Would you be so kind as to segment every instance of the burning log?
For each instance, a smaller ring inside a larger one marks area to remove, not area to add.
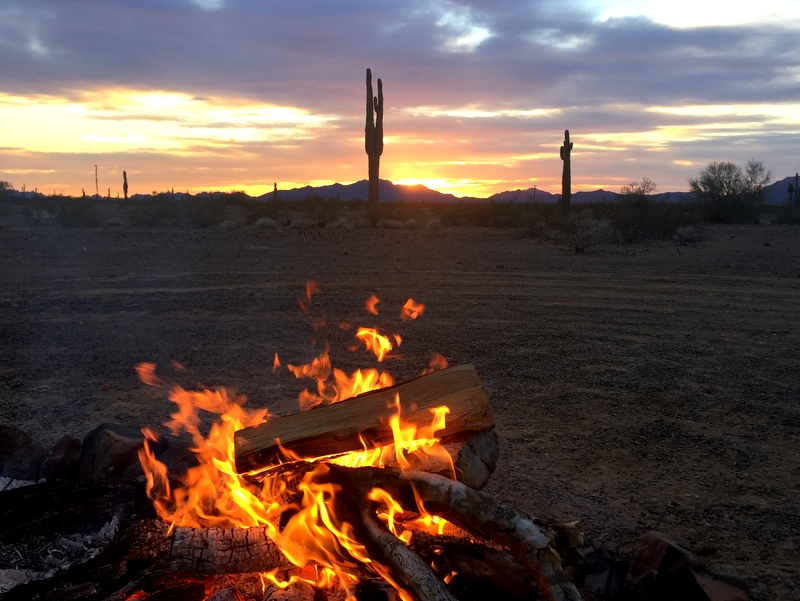
[[[373,486],[386,490],[405,510],[420,511],[419,502],[423,503],[426,511],[442,517],[473,534],[505,546],[519,562],[537,576],[537,582],[546,596],[559,601],[579,601],[581,597],[575,586],[562,571],[559,554],[550,545],[551,541],[530,518],[512,506],[450,479],[424,472],[411,472],[399,473],[393,470],[370,468],[347,468],[330,464],[328,473],[330,480],[347,489],[362,490],[365,495]]]
[[[501,598],[507,601],[521,601],[535,598],[537,586],[535,579],[531,573],[517,562],[508,552],[478,544],[470,537],[430,535],[424,532],[415,532],[410,543],[410,548],[432,567],[441,578],[448,579],[449,590],[458,598],[483,599],[492,599]]]
[[[401,472],[392,469],[370,468],[349,468],[326,463],[326,469],[317,472],[314,478],[319,484],[335,484],[344,493],[333,498],[337,515],[353,527],[355,537],[366,549],[381,575],[418,599],[451,599],[452,595],[419,555],[377,521],[374,508],[367,500],[368,493],[375,488],[385,490],[406,511],[420,513],[424,510],[442,517],[475,536],[501,545],[508,550],[518,563],[532,574],[545,597],[561,601],[579,601],[581,597],[574,585],[561,570],[561,560],[550,539],[529,517],[508,504],[447,478],[424,472]],[[253,544],[265,547],[263,551],[239,549],[239,555],[255,557],[260,553],[269,560],[264,564],[252,563],[247,570],[258,571],[271,569],[280,566],[279,552],[260,528],[255,535],[240,535],[237,544]],[[199,545],[203,550],[217,545],[205,539],[210,531],[200,530],[173,542],[173,554],[184,544]],[[199,551],[190,549],[180,552],[187,557],[198,557]],[[200,562],[191,568],[208,570],[208,562]],[[226,566],[209,570],[219,572],[230,568]],[[223,541],[235,535],[221,535]],[[222,561],[226,554],[221,554],[215,561]]]
[[[176,529],[171,548],[171,566],[176,570],[198,574],[258,572],[286,569],[290,562],[336,576],[351,595],[354,583],[370,581],[376,573],[405,599],[424,601],[450,601],[455,598],[446,583],[454,574],[438,574],[429,567],[430,562],[407,545],[406,526],[451,522],[455,529],[502,546],[527,575],[539,595],[549,600],[577,601],[580,596],[561,570],[560,558],[550,539],[528,516],[458,481],[456,476],[478,488],[487,482],[497,458],[497,443],[489,401],[473,367],[468,365],[435,372],[403,384],[264,423],[236,419],[239,430],[227,429],[227,445],[212,446],[204,468],[184,479],[202,495],[191,506],[182,503],[194,493],[184,488],[171,493],[167,484],[148,489],[163,519],[200,530]],[[459,444],[455,467],[441,444]],[[379,467],[348,468],[338,464],[352,461]],[[419,470],[438,471],[437,461],[443,461],[447,477]],[[480,560],[462,563],[467,569],[483,569]],[[237,531],[201,527],[237,525]],[[148,481],[157,484],[164,479],[160,475]],[[202,475],[204,486],[193,486]],[[152,474],[161,474],[154,461]],[[384,467],[394,460],[399,468]]]
[[[277,568],[287,568],[292,566],[277,546],[267,535],[265,528],[236,528],[232,529],[218,528],[199,529],[178,527],[173,532],[170,554],[170,567],[173,571],[200,574],[230,574],[268,571]]]
[[[411,592],[418,601],[457,601],[451,594],[444,583],[432,570],[424,560],[378,522],[373,513],[364,507],[361,511],[361,519],[356,530],[374,562],[383,566],[388,570],[388,574],[381,574],[387,579],[406,591]]]
[[[261,425],[240,430],[235,435],[235,458],[237,471],[241,473],[278,466],[287,459],[282,449],[300,457],[320,457],[362,450],[366,444],[370,449],[392,444],[394,440],[390,420],[398,413],[394,402],[398,395],[403,421],[421,428],[429,426],[433,409],[443,406],[450,407],[445,428],[436,433],[443,445],[468,440],[482,430],[493,427],[494,422],[489,403],[481,382],[473,366],[463,365],[431,373],[399,385],[378,390],[336,403],[273,419]]]

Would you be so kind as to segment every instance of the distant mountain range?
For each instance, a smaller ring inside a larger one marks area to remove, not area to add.
[[[433,190],[421,185],[412,186],[395,184],[387,180],[379,180],[379,194],[381,201],[392,202],[397,201],[439,203],[492,201],[499,202],[534,202],[546,204],[556,203],[561,196],[536,188],[502,192],[483,199],[471,197],[458,197]],[[338,198],[342,200],[368,199],[368,180],[362,180],[348,185],[338,184],[315,187],[308,186],[278,191],[279,197],[284,200],[301,200],[314,195],[324,198]],[[765,188],[765,203],[770,204],[788,204],[788,186],[794,183],[794,176],[774,182]],[[599,190],[573,193],[571,201],[577,204],[602,202],[615,200],[617,193],[600,189]],[[649,196],[654,201],[672,202],[691,201],[694,195],[690,192],[665,192]],[[273,199],[273,192],[258,197],[259,201]]]
[[[561,194],[555,194],[536,188],[502,192],[486,198],[460,197],[430,189],[422,185],[411,186],[395,184],[387,180],[380,180],[379,186],[380,201],[391,202],[399,201],[435,203],[472,202],[533,202],[545,204],[554,204],[559,200]],[[368,198],[368,180],[361,181],[346,185],[337,183],[331,185],[315,187],[308,186],[286,190],[278,190],[279,197],[283,200],[303,200],[311,196],[318,196],[326,199],[337,198],[347,201]],[[795,176],[790,176],[769,185],[764,190],[766,204],[789,204],[788,189],[789,185],[794,184]],[[572,202],[578,204],[610,202],[616,199],[619,193],[600,189],[595,191],[577,192],[572,194]],[[649,196],[654,201],[670,202],[691,201],[694,196],[692,192],[665,192]],[[29,198],[46,196],[36,192],[23,192],[11,189],[5,192],[11,196]],[[153,195],[135,194],[129,197],[134,200],[151,200]],[[273,199],[273,191],[255,198],[259,200],[267,201]],[[176,200],[182,200],[187,194],[177,192],[171,195]],[[208,192],[195,195],[201,197],[214,197],[217,193]],[[96,194],[87,198],[102,198]]]

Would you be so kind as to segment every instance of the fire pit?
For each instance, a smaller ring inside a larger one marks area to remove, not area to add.
[[[315,384],[300,395],[301,412],[275,418],[265,409],[247,410],[245,398],[221,390],[191,390],[169,383],[153,363],[136,366],[143,383],[167,389],[178,410],[166,425],[174,435],[191,438],[192,466],[176,474],[157,433],[147,428],[136,442],[145,487],[114,479],[79,483],[58,480],[5,494],[3,520],[29,535],[39,535],[78,516],[92,531],[73,543],[83,551],[60,565],[75,563],[70,569],[43,573],[43,580],[11,589],[4,599],[115,599],[226,601],[248,599],[498,599],[582,599],[573,579],[587,577],[589,560],[580,522],[551,523],[533,519],[512,506],[481,492],[497,462],[498,442],[489,401],[476,370],[470,365],[451,367],[437,354],[420,376],[396,385],[386,371],[367,369],[348,374],[332,367],[326,347],[310,364],[285,366],[296,378],[310,378]],[[380,363],[395,356],[402,339],[399,334],[341,324],[354,332],[353,351],[363,346]],[[656,537],[649,544],[663,555],[637,566],[643,575],[665,558],[679,559],[676,573],[689,573],[712,588],[722,586],[677,547]],[[608,590],[619,590],[626,567],[614,567],[614,558],[604,557],[598,569]],[[409,298],[400,311],[402,320],[417,319],[425,307]],[[312,297],[320,288],[310,281],[299,303],[302,311],[313,312]],[[368,313],[377,314],[378,298],[370,297],[364,305]],[[284,369],[277,354],[272,365],[277,374]],[[217,416],[210,428],[203,427],[206,415]],[[15,532],[12,526],[0,539],[4,544]]]
[[[486,483],[498,455],[490,406],[477,374],[471,366],[442,369],[447,365],[439,355],[421,377],[394,387],[386,372],[359,370],[351,376],[332,368],[326,351],[307,365],[287,367],[295,376],[315,379],[316,391],[303,391],[300,406],[314,409],[278,418],[268,416],[266,410],[248,411],[221,391],[190,392],[174,387],[169,396],[180,408],[169,425],[175,434],[182,430],[191,434],[200,465],[190,469],[178,487],[172,487],[166,469],[149,447],[158,437],[148,429],[141,459],[147,478],[147,491],[160,517],[173,528],[172,567],[193,573],[260,572],[266,586],[282,588],[301,581],[320,590],[336,583],[348,598],[355,598],[359,583],[378,577],[403,599],[453,599],[447,585],[457,588],[465,577],[446,561],[428,562],[408,545],[419,532],[426,549],[443,549],[441,538],[447,530],[449,538],[498,551],[484,543],[501,544],[528,574],[524,589],[538,589],[544,598],[581,598],[561,569],[560,558],[549,538],[528,516],[477,491]],[[355,338],[382,363],[402,341],[400,334],[385,334],[373,328],[357,327]],[[206,437],[200,434],[198,409],[221,416]],[[425,307],[410,298],[400,312],[404,320],[421,316]],[[138,366],[144,383],[161,385],[152,364]],[[299,306],[308,312],[317,286],[309,281]],[[371,297],[365,305],[368,312],[377,313],[377,298]],[[313,577],[300,568],[314,567]]]

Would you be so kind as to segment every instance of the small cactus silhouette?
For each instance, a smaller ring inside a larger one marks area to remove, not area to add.
[[[367,67],[366,74],[366,117],[365,140],[365,149],[368,156],[369,166],[369,204],[374,207],[379,202],[379,169],[380,157],[383,151],[383,95],[381,79],[377,79],[377,96],[373,96],[372,77],[371,70]]]
[[[126,171],[123,171],[123,189],[124,199],[128,199],[128,186],[127,175]]]
[[[565,215],[569,212],[571,196],[571,160],[570,155],[573,145],[569,138],[569,130],[565,130],[565,136],[564,143],[560,148],[560,156],[563,162],[562,177],[562,195],[561,197],[562,209]]]

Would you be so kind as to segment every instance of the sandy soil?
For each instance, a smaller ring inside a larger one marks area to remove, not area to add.
[[[348,351],[353,332],[334,327],[342,321],[401,332],[404,361],[392,360],[386,367],[398,381],[417,375],[437,351],[454,364],[474,363],[491,397],[503,453],[489,490],[534,515],[584,519],[588,537],[596,544],[626,551],[639,535],[654,527],[694,548],[712,568],[747,578],[753,599],[800,599],[800,228],[765,226],[712,227],[705,242],[692,248],[661,244],[599,248],[582,255],[504,230],[448,229],[433,231],[346,230],[175,230],[0,228],[0,421],[24,429],[49,445],[65,433],[80,436],[103,421],[158,426],[173,410],[164,390],[140,385],[132,367],[149,360],[169,379],[172,359],[189,369],[181,377],[198,385],[229,387],[247,395],[251,406],[268,406],[273,413],[293,412],[301,385],[285,372],[277,379],[270,370],[276,351],[284,363],[307,363],[327,339],[334,363],[346,370],[373,365],[365,351]],[[321,284],[310,317],[301,313],[297,301],[308,278]],[[423,318],[401,323],[398,311],[408,296],[427,304]],[[377,318],[366,314],[363,301],[372,293],[382,298]],[[314,333],[311,321],[324,316],[331,327]]]

